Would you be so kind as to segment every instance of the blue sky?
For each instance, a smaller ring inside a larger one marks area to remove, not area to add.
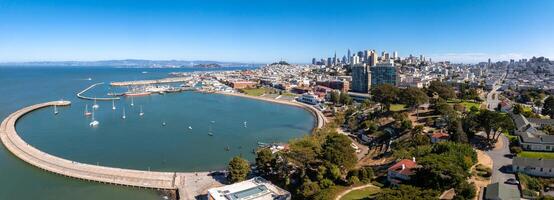
[[[484,61],[490,56],[493,60],[526,57],[538,55],[554,58],[554,0],[489,0],[485,1],[423,0],[359,0],[340,1],[294,0],[289,1],[251,0],[201,0],[197,1],[155,0],[0,0],[0,62],[23,61],[39,61],[125,59],[129,58],[144,59],[165,59],[237,61],[250,62],[270,62],[281,59],[302,63],[310,62],[312,57],[330,57],[335,51],[342,56],[348,48],[353,50],[372,49],[379,51],[398,51],[401,56],[424,54],[437,60],[448,60],[469,62]]]

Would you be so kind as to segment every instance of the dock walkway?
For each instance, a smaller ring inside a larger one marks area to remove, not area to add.
[[[80,99],[90,100],[107,101],[118,100],[121,98],[117,97],[102,97],[104,98],[89,97],[85,96],[82,94],[89,90],[98,85],[104,84],[104,82],[99,82],[101,83],[95,83],[81,91],[82,92],[77,93],[77,97],[82,98]]]

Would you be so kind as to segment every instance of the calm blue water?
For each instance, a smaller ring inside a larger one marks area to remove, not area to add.
[[[65,158],[81,162],[136,169],[147,169],[165,171],[204,171],[224,168],[231,156],[240,155],[253,160],[252,149],[256,147],[256,142],[284,142],[307,133],[311,130],[314,120],[308,112],[298,108],[230,96],[189,92],[133,98],[135,106],[130,106],[130,99],[123,99],[115,102],[117,109],[111,110],[111,102],[98,102],[100,107],[95,113],[95,117],[101,124],[95,129],[89,126],[90,119],[82,115],[86,104],[90,106],[93,102],[76,99],[75,93],[94,83],[99,82],[162,78],[176,69],[159,69],[87,68],[44,67],[38,68],[18,68],[0,67],[0,118],[4,118],[10,113],[22,107],[42,102],[63,99],[73,101],[70,107],[59,107],[59,115],[53,115],[52,108],[42,109],[25,116],[18,122],[17,129],[22,138],[43,151]],[[159,195],[153,191],[101,184],[72,179],[45,172],[27,164],[13,156],[2,146],[0,152],[0,199],[160,199]],[[90,96],[104,96],[109,90],[109,85],[94,88],[86,94]],[[121,120],[122,107],[125,107],[127,119]],[[138,115],[141,104],[145,115],[141,117]],[[182,71],[189,71],[194,69],[178,69]],[[213,137],[207,134],[211,130]],[[150,72],[143,75],[142,71]],[[93,80],[87,81],[90,76]]]

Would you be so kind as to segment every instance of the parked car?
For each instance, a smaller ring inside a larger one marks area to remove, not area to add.
[[[518,185],[521,183],[517,180],[513,178],[509,178],[505,183],[509,184]]]

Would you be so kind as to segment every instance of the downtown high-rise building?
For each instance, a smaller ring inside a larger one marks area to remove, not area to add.
[[[351,58],[352,54],[351,56],[351,51],[352,50],[348,49],[347,53],[347,57],[348,61],[347,59],[347,64],[352,64]]]
[[[371,75],[370,67],[364,64],[357,64],[352,66],[352,78],[351,89],[353,92],[362,93],[369,93],[370,89],[371,77],[372,73]]]
[[[399,82],[399,76],[398,71],[394,65],[394,62],[391,60],[385,62],[379,63],[375,66],[371,67],[371,86],[374,87],[384,84],[389,84],[394,86],[398,86]]]
[[[370,53],[370,57],[368,62],[367,62],[369,66],[374,66],[376,65],[378,61],[377,62],[377,57],[378,57],[375,50],[372,50]]]

